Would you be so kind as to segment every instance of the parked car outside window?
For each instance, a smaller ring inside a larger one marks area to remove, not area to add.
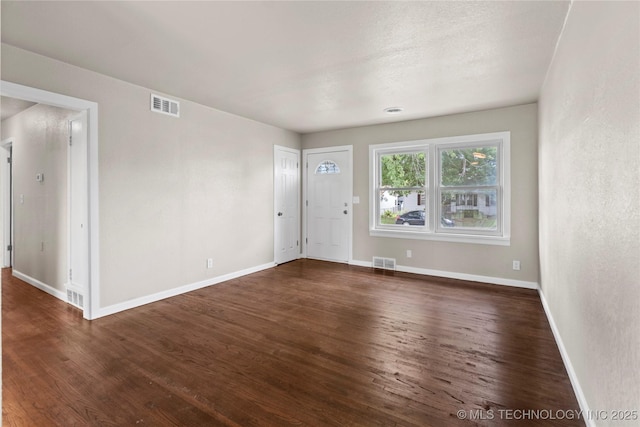
[[[425,225],[425,220],[426,216],[425,211],[421,210],[415,210],[397,216],[395,224],[408,225]],[[441,217],[441,225],[444,227],[454,227],[455,225],[454,221],[445,217]]]

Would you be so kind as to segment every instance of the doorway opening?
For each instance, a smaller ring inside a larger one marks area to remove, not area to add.
[[[69,169],[64,172],[65,189],[68,193],[64,220],[68,226],[68,232],[65,238],[67,242],[67,262],[63,273],[68,276],[68,289],[49,292],[55,296],[82,308],[84,318],[91,319],[98,317],[99,300],[98,189],[98,105],[93,102],[2,81],[0,85],[0,96],[11,98],[60,109],[70,110],[73,112],[65,122],[66,130],[70,136],[68,151],[64,152]],[[11,240],[12,246],[10,265],[14,267],[14,275],[18,276],[15,271],[16,263],[16,250],[21,251],[16,245],[16,221],[15,210],[18,203],[29,202],[27,189],[23,194],[15,193],[16,177],[14,167],[12,184],[8,191],[3,184],[3,193],[13,192],[13,197],[3,198],[2,212],[10,211],[11,221],[4,215],[2,231],[4,241]],[[46,180],[56,178],[40,171],[28,178],[28,184],[32,186],[42,185]],[[18,141],[15,137],[10,142],[14,154]],[[45,249],[44,238],[40,244],[41,251]],[[37,282],[27,280],[30,284],[40,287]],[[75,301],[73,292],[69,295],[68,290],[75,291]],[[5,181],[6,174],[2,174],[2,180]],[[74,272],[81,277],[73,277]],[[82,295],[82,300],[78,300],[78,295]],[[73,137],[77,145],[73,146]],[[7,198],[13,202],[4,202]],[[74,231],[77,227],[81,232]]]

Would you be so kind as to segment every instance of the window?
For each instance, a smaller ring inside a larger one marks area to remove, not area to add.
[[[496,133],[374,145],[370,145],[371,177],[371,203],[370,234],[376,236],[508,245],[510,232],[509,221],[510,202],[509,183],[509,156],[510,132]]]
[[[377,196],[380,200],[379,205],[379,214],[380,224],[397,224],[424,226],[424,216],[420,224],[416,219],[421,209],[424,213],[424,206],[420,205],[420,195],[426,191],[426,166],[425,153],[417,151],[408,151],[388,154],[381,153],[379,157],[380,173],[380,184],[377,191]],[[405,215],[413,216],[411,221],[406,221],[398,215],[401,213]]]
[[[340,169],[338,165],[334,162],[329,160],[325,160],[318,165],[315,171],[315,174],[338,174],[340,173]]]
[[[454,221],[455,226],[461,229],[493,232],[497,230],[498,222],[498,212],[496,208],[486,204],[478,205],[478,198],[480,194],[480,200],[495,199],[499,191],[498,180],[498,143],[487,145],[468,147],[452,147],[442,146],[438,147],[440,166],[440,171],[438,183],[438,191],[441,196],[440,201],[440,215]]]

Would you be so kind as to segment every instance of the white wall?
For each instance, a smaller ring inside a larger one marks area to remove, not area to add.
[[[640,2],[574,2],[543,88],[539,106],[540,135],[539,150],[540,202],[540,253],[542,290],[588,405],[593,410],[640,410],[640,70]],[[636,426],[640,421],[614,422],[610,418],[597,422],[598,426]]]
[[[67,279],[68,264],[67,257],[68,240],[67,215],[67,171],[68,119],[77,113],[63,109],[41,105],[36,105],[2,122],[2,139],[13,138],[14,236],[14,262],[13,269],[64,293]],[[36,181],[36,174],[44,174],[44,180],[40,182]]]
[[[2,44],[2,79],[8,81],[96,102],[99,106],[100,304],[105,307],[273,262],[273,144],[299,148],[300,138],[297,134],[181,99],[181,117],[177,119],[149,111],[150,94],[154,91]],[[206,258],[214,258],[214,269],[206,269]],[[252,206],[249,213],[244,206]]]
[[[538,257],[537,198],[537,103],[519,106],[417,120],[308,134],[301,136],[304,149],[341,145],[354,145],[354,195],[360,197],[360,204],[353,205],[354,219],[353,257],[357,261],[371,262],[373,256],[396,257],[398,265],[417,268],[535,283],[539,281]],[[511,246],[498,246],[374,237],[369,236],[369,145],[383,143],[494,132],[511,130]],[[518,271],[511,270],[513,259],[521,260],[522,269]],[[412,249],[413,258],[406,258],[406,249]]]

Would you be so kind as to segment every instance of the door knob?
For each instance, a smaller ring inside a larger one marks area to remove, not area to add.
[[[277,214],[278,216],[282,216],[284,214],[282,212],[278,212]]]
[[[346,215],[348,212],[349,211],[345,210],[342,212]]]

